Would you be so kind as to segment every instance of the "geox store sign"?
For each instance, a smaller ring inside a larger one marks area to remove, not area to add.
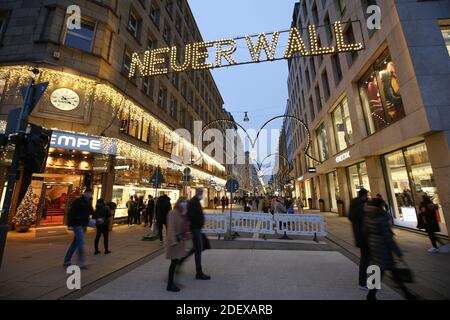
[[[110,142],[106,144],[102,137],[88,136],[81,135],[70,133],[58,131],[53,131],[51,142],[51,147],[56,148],[86,152],[108,154],[112,155],[116,154],[117,149],[115,144]]]

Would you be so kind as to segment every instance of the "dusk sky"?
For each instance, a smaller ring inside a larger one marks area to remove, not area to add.
[[[283,61],[246,65],[213,70],[213,75],[225,102],[225,108],[232,113],[236,121],[248,128],[257,129],[270,118],[284,113],[288,97],[287,84],[288,71],[287,62]],[[267,0],[232,0],[224,1],[212,0],[208,1],[202,0],[188,0],[205,41],[255,34],[262,32],[269,32],[286,30],[290,28],[295,0],[283,0],[279,1]],[[248,111],[251,122],[243,124],[244,111]],[[282,120],[274,121],[270,128],[280,128]],[[240,42],[238,50],[248,52],[244,42]],[[276,146],[272,144],[268,149],[271,154],[276,151]],[[280,50],[286,45],[280,37]]]

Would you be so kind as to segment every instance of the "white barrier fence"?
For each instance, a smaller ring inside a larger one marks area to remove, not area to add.
[[[231,231],[236,232],[253,233],[266,235],[273,234],[285,235],[323,237],[327,236],[326,227],[326,223],[323,215],[317,214],[277,214],[273,215],[269,213],[256,213],[232,212]],[[219,235],[226,234],[229,230],[229,224],[230,218],[229,213],[222,213],[218,214],[205,214],[205,226],[203,232],[207,234],[215,234]]]
[[[326,227],[326,223],[322,215],[303,215],[281,214],[276,214],[275,217],[277,232],[278,234],[295,235],[312,236],[323,237],[327,236]]]

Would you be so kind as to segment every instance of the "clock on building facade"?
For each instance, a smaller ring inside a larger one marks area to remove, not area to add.
[[[67,88],[60,88],[55,90],[51,93],[50,100],[51,104],[56,108],[62,111],[70,111],[76,109],[80,104],[80,97],[76,92],[71,89]]]

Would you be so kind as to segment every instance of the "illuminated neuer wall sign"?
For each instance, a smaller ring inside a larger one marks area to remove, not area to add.
[[[145,77],[168,74],[170,72],[179,72],[217,68],[229,66],[293,58],[295,56],[312,56],[360,51],[365,47],[360,42],[346,43],[343,29],[343,23],[339,21],[327,26],[309,25],[306,30],[309,47],[302,35],[303,30],[296,28],[281,32],[276,31],[271,34],[271,39],[265,32],[255,36],[249,36],[188,44],[182,49],[175,46],[162,48],[146,51],[142,54],[137,52],[133,53],[129,74],[130,78],[137,76]],[[319,27],[328,28],[334,36],[333,45],[326,47],[321,46]],[[238,40],[245,40],[249,56],[248,61],[238,61]],[[287,46],[282,55],[277,56],[277,49],[283,48],[279,45],[280,36],[284,33],[288,34]],[[261,58],[264,51],[266,59]],[[208,58],[214,62],[208,62]]]

